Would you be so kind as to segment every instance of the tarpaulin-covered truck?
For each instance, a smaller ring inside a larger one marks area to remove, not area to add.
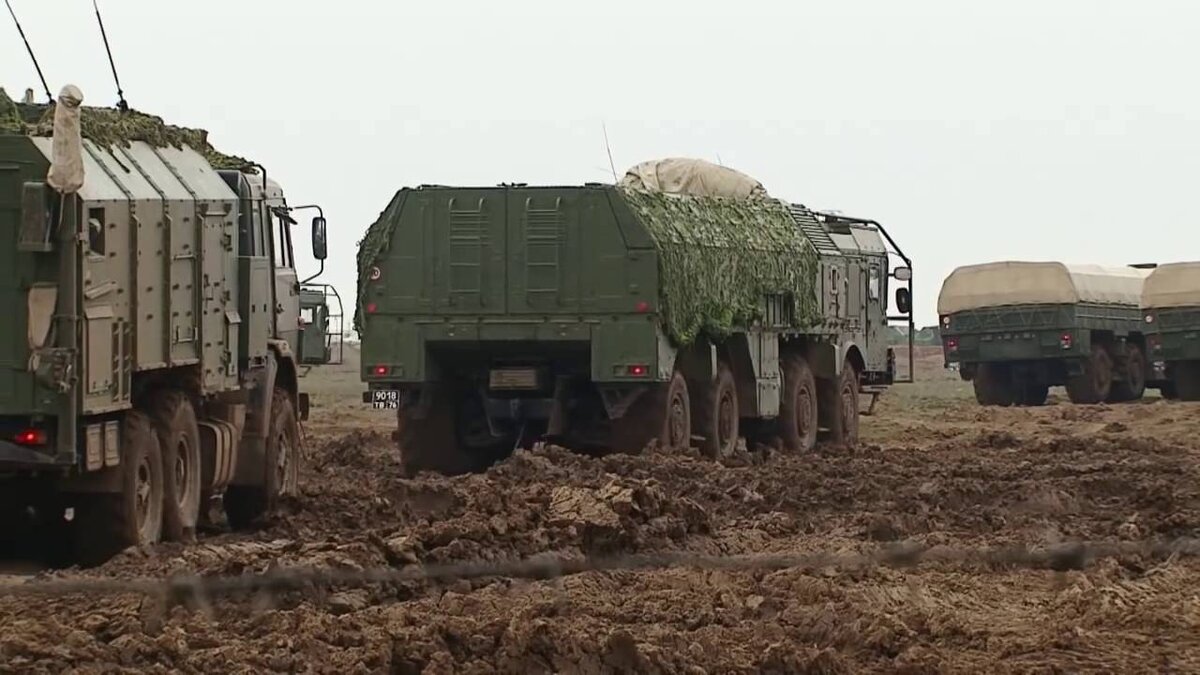
[[[535,439],[546,438],[574,447],[639,451],[654,441],[672,449],[695,445],[711,457],[732,453],[742,436],[800,450],[814,446],[820,426],[838,443],[857,440],[860,393],[876,395],[897,380],[894,355],[887,342],[889,285],[897,278],[900,310],[894,318],[910,322],[910,266],[891,269],[889,257],[902,255],[879,224],[815,211],[769,197],[757,180],[695,159],[653,161],[633,168],[619,185],[467,188],[429,186],[400,190],[360,242],[357,324],[362,340],[364,398],[375,407],[398,407],[398,441],[406,469],[454,472],[477,469]]]
[[[1162,390],[1165,397],[1194,401],[1200,400],[1200,262],[1183,262],[1159,266],[1151,272],[1144,285],[1142,303],[1150,347],[1150,356],[1155,376],[1163,382]]]
[[[33,531],[74,543],[74,559],[93,563],[128,545],[188,539],[210,503],[222,498],[228,522],[238,528],[253,522],[296,486],[300,456],[300,419],[307,414],[307,396],[299,391],[296,359],[299,331],[298,281],[293,258],[291,213],[277,184],[244,160],[214,151],[203,132],[166,125],[160,119],[132,111],[81,107],[82,93],[68,86],[55,106],[15,104],[0,92],[0,294],[9,325],[0,335],[0,526],[8,535],[32,511]],[[325,257],[325,222],[313,220],[314,255]]]
[[[973,382],[976,398],[982,406],[1044,405],[1050,387],[1065,385],[1070,400],[1080,404],[1140,400],[1147,386],[1161,385],[1150,377],[1147,358],[1146,328],[1139,306],[1147,270],[1133,267],[1110,267],[1043,262],[1006,261],[959,267],[944,281],[937,305],[946,366],[957,365],[962,379]]]

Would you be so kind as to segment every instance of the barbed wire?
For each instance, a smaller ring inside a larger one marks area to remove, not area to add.
[[[877,566],[908,568],[923,564],[1046,569],[1059,571],[1080,570],[1106,557],[1139,556],[1159,559],[1200,556],[1200,539],[1182,538],[1167,541],[1075,542],[1039,548],[1023,546],[983,547],[949,547],[902,543],[867,552],[832,552],[736,555],[708,555],[680,552],[591,557],[546,555],[501,562],[468,562],[365,569],[282,567],[259,573],[216,575],[175,574],[167,576],[124,579],[102,578],[57,578],[0,586],[0,596],[58,596],[84,594],[143,594],[170,605],[211,606],[211,599],[227,595],[281,592],[319,587],[454,581],[494,577],[545,580],[592,571],[646,571],[680,568],[716,570],[775,571],[790,569],[861,569]]]

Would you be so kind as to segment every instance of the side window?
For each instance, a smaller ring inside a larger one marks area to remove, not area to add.
[[[306,325],[312,324],[314,321],[314,309],[311,307],[301,307],[300,320]]]
[[[267,211],[271,226],[271,231],[276,235],[273,244],[275,264],[277,268],[285,268],[290,269],[294,267],[294,263],[291,245],[290,229],[287,221],[281,218],[275,218],[268,207]]]
[[[881,280],[880,269],[878,265],[872,264],[869,269],[869,275],[868,290],[870,299],[877,302],[881,296]]]
[[[94,257],[105,257],[106,253],[105,218],[105,210],[102,208],[93,208],[88,210],[87,233],[89,254]]]

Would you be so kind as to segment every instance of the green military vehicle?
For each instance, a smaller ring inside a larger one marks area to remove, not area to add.
[[[1153,270],[1145,282],[1142,299],[1154,376],[1163,382],[1163,396],[1190,401],[1200,400],[1200,262],[1185,262],[1162,265]]]
[[[82,107],[79,89],[67,86],[54,107],[15,103],[0,93],[0,236],[5,237],[0,289],[12,323],[0,339],[0,503],[6,529],[33,512],[35,530],[72,542],[79,560],[95,562],[128,545],[188,539],[219,497],[230,525],[246,527],[296,487],[300,457],[300,420],[307,415],[308,399],[298,388],[299,285],[293,259],[291,215],[279,186],[243,160],[215,152],[203,132],[164,125],[160,119],[130,111]],[[313,219],[314,255],[325,258],[325,222]]]
[[[1146,352],[1146,329],[1139,306],[1146,270],[1138,268],[1009,261],[959,267],[945,280],[939,298],[940,331],[947,367],[957,367],[962,378],[973,383],[977,402],[986,406],[1043,405],[1052,386],[1065,386],[1070,400],[1076,403],[1122,402],[1140,399],[1148,386],[1162,386],[1150,376]]]
[[[860,392],[876,396],[898,380],[894,355],[887,343],[889,279],[910,280],[910,265],[889,271],[891,256],[904,257],[878,223],[818,212],[766,196],[760,184],[739,173],[695,160],[665,160],[637,166],[617,185],[467,188],[431,186],[400,190],[367,233],[359,252],[360,289],[356,324],[362,340],[364,399],[377,408],[398,408],[398,439],[405,468],[453,473],[478,469],[539,438],[579,448],[637,451],[654,442],[673,449],[696,444],[709,456],[727,456],[744,436],[749,441],[779,442],[794,452],[814,447],[820,426],[834,442],[853,443],[857,440]],[[901,317],[911,327],[910,290],[897,283]]]

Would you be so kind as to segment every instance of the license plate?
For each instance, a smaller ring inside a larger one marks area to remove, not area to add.
[[[508,368],[504,369],[494,369],[490,371],[489,380],[489,387],[493,390],[533,390],[539,387],[538,370],[531,368]]]
[[[393,390],[372,390],[372,409],[398,409],[400,401],[400,392]]]

